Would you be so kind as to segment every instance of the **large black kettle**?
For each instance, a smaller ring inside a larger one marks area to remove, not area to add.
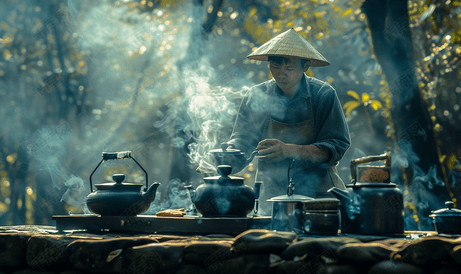
[[[389,182],[390,174],[391,158],[390,153],[386,152],[385,154],[360,158],[351,161],[351,167],[352,183],[346,186],[345,190],[334,187],[327,191],[331,193],[340,201],[341,225],[341,233],[360,234],[398,234],[404,232],[403,201],[403,195],[397,185]],[[385,166],[366,166],[359,168],[359,180],[357,183],[357,165],[376,161],[385,161]]]
[[[89,210],[93,213],[105,216],[134,216],[146,212],[155,198],[156,191],[160,183],[153,183],[149,188],[148,183],[148,177],[147,173],[144,169],[131,155],[131,151],[124,151],[122,152],[103,152],[102,155],[103,158],[94,170],[90,176],[90,186],[91,192],[87,197],[87,205]],[[95,184],[97,191],[93,191],[92,176],[100,165],[104,162],[109,160],[126,159],[131,159],[144,171],[146,180],[146,186],[144,189],[145,192],[141,191],[143,184],[129,183],[123,182],[125,175],[121,174],[114,174],[112,177],[114,182]]]

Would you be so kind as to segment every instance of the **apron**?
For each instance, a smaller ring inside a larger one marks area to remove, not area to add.
[[[318,198],[335,197],[326,191],[334,186],[345,190],[345,185],[339,176],[336,169],[336,165],[332,165],[328,168],[323,168],[311,166],[295,161],[289,175],[295,185],[294,194],[299,194],[314,198]],[[262,140],[267,139],[277,139],[285,143],[300,145],[307,145],[316,142],[317,130],[315,125],[311,100],[310,95],[307,99],[307,120],[297,123],[282,123],[271,118],[270,114],[267,115],[262,135]],[[288,169],[293,160],[291,159],[286,159],[282,161],[269,163],[259,158],[258,163],[258,170],[256,176],[256,181],[262,181],[260,196],[260,214],[265,215],[271,215],[272,204],[266,200],[276,196],[287,194],[287,188],[289,180],[288,175]]]

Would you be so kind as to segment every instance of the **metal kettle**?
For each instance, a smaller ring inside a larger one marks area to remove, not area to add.
[[[87,197],[87,205],[89,210],[93,213],[105,216],[134,216],[146,212],[155,198],[156,190],[160,184],[156,182],[152,184],[148,188],[148,177],[147,173],[144,169],[131,155],[131,151],[124,151],[122,152],[103,152],[102,155],[103,158],[90,175],[90,188],[91,192]],[[126,159],[131,159],[144,171],[146,180],[146,186],[144,189],[145,192],[141,191],[143,184],[128,183],[124,182],[125,176],[124,174],[114,174],[112,177],[114,182],[95,184],[97,191],[93,191],[92,176],[100,165],[104,162],[109,160]]]
[[[351,161],[351,174],[352,180],[351,184],[346,185],[346,191],[335,187],[327,190],[340,200],[341,228],[341,233],[360,234],[398,234],[404,232],[403,199],[402,191],[398,188],[396,184],[390,183],[390,174],[391,158],[390,153],[387,152],[381,155],[363,157]],[[374,162],[385,161],[384,166],[366,166],[359,168],[359,181],[357,181],[357,165]]]

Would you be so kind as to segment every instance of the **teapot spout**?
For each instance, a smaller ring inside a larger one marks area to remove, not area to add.
[[[248,165],[254,158],[258,153],[258,150],[254,150],[250,155],[249,158],[246,159],[246,161],[245,165]]]
[[[156,182],[152,184],[151,185],[147,191],[142,194],[142,199],[144,203],[148,203],[148,204],[152,203],[155,199],[156,193],[157,188],[159,187],[160,183]]]
[[[339,201],[340,199],[340,206],[342,207],[348,204],[349,201],[350,203],[351,198],[349,194],[344,190],[340,189],[336,187],[332,187],[326,192],[329,192],[333,194]]]

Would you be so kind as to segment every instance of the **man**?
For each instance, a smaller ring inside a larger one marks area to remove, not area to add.
[[[301,36],[295,30],[291,29],[273,38],[247,57],[251,59],[269,61],[269,66],[273,79],[252,87],[243,98],[230,140],[226,142],[231,146],[244,151],[247,155],[256,148],[258,152],[258,170],[255,180],[263,181],[260,199],[263,213],[270,214],[270,204],[264,204],[265,200],[275,196],[286,194],[289,180],[292,180],[295,185],[294,193],[316,198],[321,197],[330,197],[326,190],[334,186],[346,189],[336,170],[336,166],[350,145],[349,133],[341,105],[335,91],[329,84],[303,74],[309,67],[330,65],[328,61]],[[289,167],[293,163],[292,168],[288,174]],[[243,166],[235,168],[241,170]]]

